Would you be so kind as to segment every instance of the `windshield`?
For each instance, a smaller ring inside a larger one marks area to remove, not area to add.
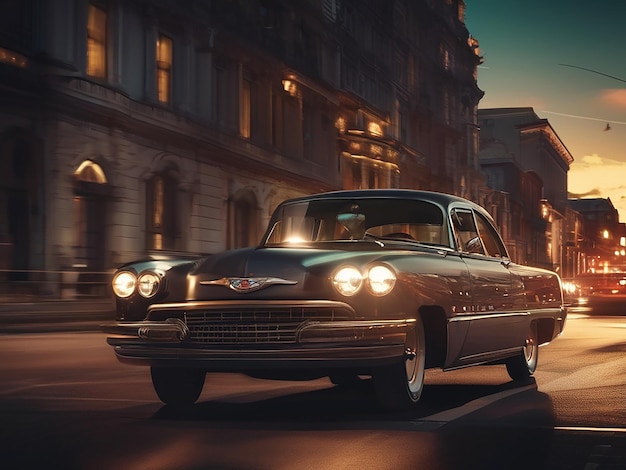
[[[357,200],[333,199],[306,201],[286,204],[279,207],[274,215],[265,245],[298,243],[359,240],[370,238],[395,239],[406,239],[434,245],[450,246],[447,227],[444,222],[444,217],[440,208],[430,202],[404,199],[379,198]]]

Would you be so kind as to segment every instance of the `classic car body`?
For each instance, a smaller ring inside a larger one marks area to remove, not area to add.
[[[207,372],[236,372],[274,379],[310,379],[326,376],[339,385],[362,376],[372,376],[379,402],[387,408],[401,408],[416,402],[422,394],[425,368],[451,369],[473,365],[504,363],[512,379],[529,378],[537,366],[539,346],[554,340],[563,330],[566,318],[560,277],[553,272],[512,263],[488,213],[478,205],[458,197],[433,192],[391,189],[329,192],[286,201],[275,210],[260,246],[224,252],[195,260],[154,259],[120,266],[112,282],[117,298],[117,321],[104,327],[119,361],[150,366],[156,393],[164,403],[179,405],[196,402],[201,392]]]

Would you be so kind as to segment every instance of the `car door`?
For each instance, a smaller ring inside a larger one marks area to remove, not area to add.
[[[484,215],[471,209],[457,208],[452,210],[451,216],[459,251],[463,260],[467,266],[470,277],[471,306],[469,311],[460,313],[452,319],[450,323],[459,322],[464,324],[450,327],[465,331],[464,344],[457,345],[456,358],[451,360],[456,361],[456,366],[489,359],[489,356],[522,344],[524,328],[526,317],[517,304],[517,294],[513,291],[514,285],[509,267],[510,263],[503,242],[493,226]]]

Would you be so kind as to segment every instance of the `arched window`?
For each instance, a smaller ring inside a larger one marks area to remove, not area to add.
[[[105,254],[106,201],[110,190],[105,172],[99,164],[91,160],[84,160],[74,172],[73,224],[74,228],[74,254],[73,265],[93,269],[103,269],[105,265]]]
[[[85,160],[79,166],[74,173],[74,176],[76,180],[85,182],[101,184],[106,184],[107,182],[106,176],[102,168],[96,163],[90,160]]]
[[[169,168],[157,174],[147,181],[146,188],[147,215],[146,234],[147,238],[146,242],[148,250],[175,250],[177,246],[177,241],[179,230],[179,222],[177,214],[178,171],[174,168]]]

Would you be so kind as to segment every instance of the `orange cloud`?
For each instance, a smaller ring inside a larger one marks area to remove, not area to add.
[[[609,198],[619,213],[621,222],[626,220],[626,182],[624,178],[626,171],[626,162],[601,157],[596,154],[583,157],[572,164],[568,173],[568,192],[570,198]]]
[[[608,89],[602,91],[601,98],[602,102],[609,105],[622,108],[626,108],[626,89]]]

